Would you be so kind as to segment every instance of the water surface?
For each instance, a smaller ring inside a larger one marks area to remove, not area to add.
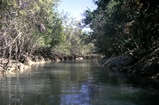
[[[91,61],[66,61],[64,62],[58,62],[52,63],[40,64],[34,67],[29,70],[15,74],[11,74],[4,77],[0,77],[0,105],[159,105],[159,88],[158,90],[159,85],[155,82],[149,81],[151,82],[146,81],[141,79],[131,78],[122,74],[99,68],[96,64]]]

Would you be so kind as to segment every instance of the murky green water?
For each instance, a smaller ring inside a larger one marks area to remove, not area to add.
[[[50,63],[42,64],[35,67],[30,70],[25,71],[20,73],[9,75],[4,77],[0,77],[0,105],[159,105],[159,92],[158,85],[156,82],[152,82],[148,83],[144,81],[130,78],[126,77],[123,75],[118,73],[112,72],[98,68],[95,64],[90,61],[66,61],[68,62]]]

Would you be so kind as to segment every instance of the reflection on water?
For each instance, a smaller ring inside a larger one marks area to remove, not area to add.
[[[151,83],[151,86],[146,84],[145,82],[138,82],[134,79],[129,79],[125,76],[121,74],[112,72],[98,68],[95,64],[90,61],[69,61],[65,62],[53,63],[48,63],[34,67],[30,70],[15,74],[11,74],[4,77],[0,77],[0,105],[159,105],[159,93],[158,86],[156,89]]]

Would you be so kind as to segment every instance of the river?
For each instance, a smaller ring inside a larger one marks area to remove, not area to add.
[[[64,62],[54,62],[42,64],[37,65],[28,70],[14,74],[5,75],[0,77],[0,105],[159,105],[159,86],[156,82],[150,81],[146,81],[141,79],[133,78],[117,72],[113,72],[108,70],[104,70],[91,61],[66,61]]]

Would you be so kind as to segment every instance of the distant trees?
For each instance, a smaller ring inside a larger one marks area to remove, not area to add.
[[[54,47],[54,50],[56,50],[67,55],[85,55],[91,53],[94,49],[94,44],[92,43],[87,43],[87,41],[89,38],[89,34],[88,34],[84,32],[82,32],[82,29],[79,24],[81,23],[81,22],[72,17],[69,16],[69,14],[62,13],[63,17],[62,15],[61,20],[63,20],[63,24],[65,39],[62,43]]]
[[[98,6],[96,10],[92,11],[88,10],[85,11],[84,16],[85,14],[85,19],[83,19],[83,22],[85,26],[90,26],[90,28],[94,31],[91,33],[91,37],[94,42],[96,47],[96,51],[104,54],[108,56],[110,56],[113,54],[117,54],[136,48],[143,48],[150,47],[153,43],[158,42],[159,36],[158,38],[159,31],[158,29],[159,17],[158,13],[159,9],[159,2],[156,0],[106,0],[96,0],[95,3]]]

